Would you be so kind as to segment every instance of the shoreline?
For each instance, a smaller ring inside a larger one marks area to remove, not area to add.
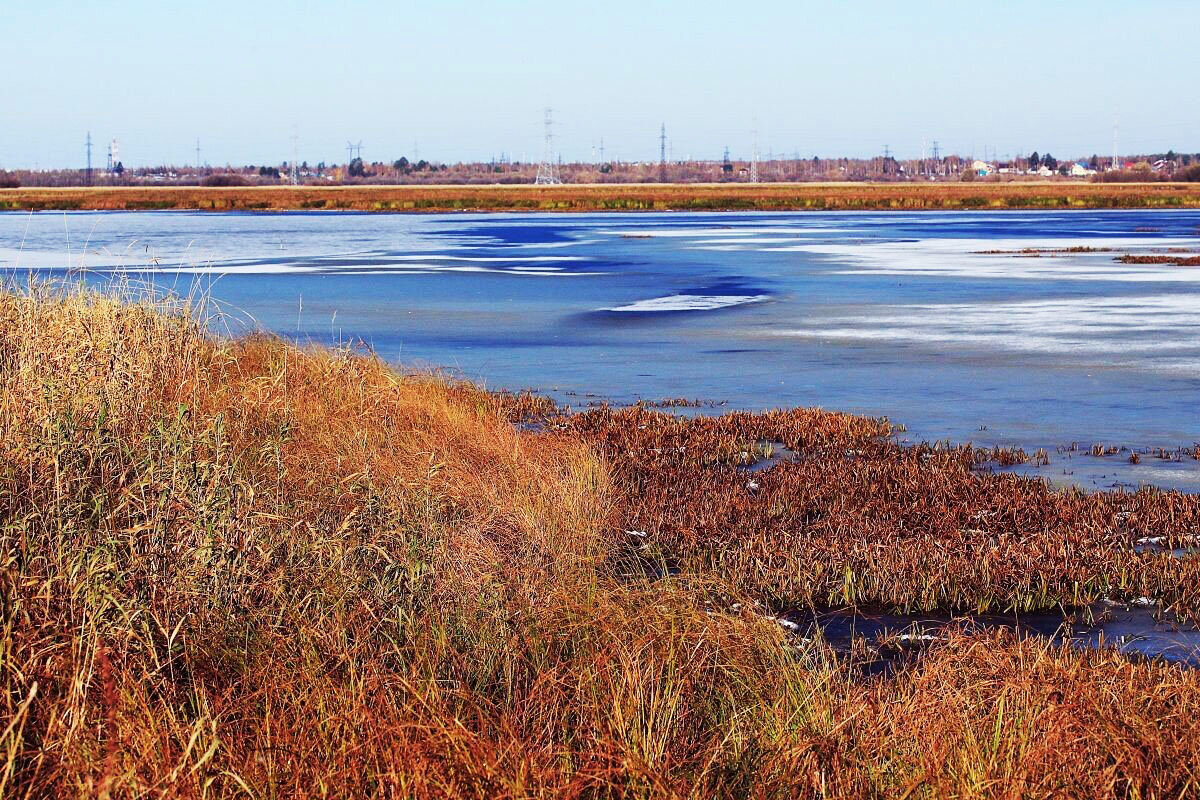
[[[913,184],[848,183],[664,184],[466,185],[191,187],[93,187],[0,189],[0,211],[140,211],[163,210],[204,211],[346,211],[388,213],[478,212],[781,211],[955,211],[1200,208],[1200,183],[1113,184],[949,182]]]

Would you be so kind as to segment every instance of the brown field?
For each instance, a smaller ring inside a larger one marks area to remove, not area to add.
[[[644,408],[559,417],[548,402],[392,370],[373,358],[344,351],[303,350],[267,336],[234,341],[211,338],[195,308],[172,302],[37,290],[0,299],[0,797],[379,797],[572,798],[1195,797],[1200,787],[1200,671],[1005,634],[954,632],[880,676],[857,670],[854,657],[791,634],[765,614],[794,603],[1041,608],[1143,592],[1192,613],[1197,607],[1195,560],[1134,552],[1130,542],[1147,532],[1190,543],[1200,522],[1198,499],[1168,492],[1056,493],[1037,480],[972,472],[979,459],[1020,460],[1021,453],[898,447],[883,440],[887,422],[810,409],[683,421]],[[738,467],[765,456],[769,440],[785,443],[796,456],[749,476]]]
[[[937,184],[815,184],[676,184],[566,185],[553,187],[497,185],[200,188],[194,187],[31,189],[0,190],[0,210],[234,210],[257,211],[313,210],[399,212],[476,211],[598,211],[693,210],[698,211],[1060,209],[1083,208],[1200,208],[1200,184],[1134,184],[957,182]]]

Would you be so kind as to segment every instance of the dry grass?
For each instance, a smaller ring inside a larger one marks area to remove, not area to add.
[[[358,186],[312,187],[118,187],[0,190],[0,210],[152,210],[163,209],[275,211],[293,210],[416,211],[587,211],[685,210],[702,211],[753,210],[936,210],[1112,208],[1200,208],[1200,185],[1181,183],[1122,184],[1065,183],[948,183],[932,184],[807,183],[799,184],[573,184],[553,187],[526,185]]]
[[[747,611],[714,611],[708,598],[744,593],[698,561],[691,575],[657,580],[630,576],[638,552],[620,530],[630,511],[629,476],[591,429],[520,433],[509,420],[543,409],[538,402],[395,373],[368,356],[297,349],[274,339],[214,341],[186,306],[37,291],[0,296],[0,795],[20,797],[786,797],[983,796],[1180,797],[1195,794],[1200,757],[1200,675],[1183,669],[996,637],[956,636],[887,679],[866,680],[819,645],[789,642],[780,627]],[[807,411],[763,421],[809,447],[871,446],[878,422]],[[963,454],[935,455],[950,469]]]

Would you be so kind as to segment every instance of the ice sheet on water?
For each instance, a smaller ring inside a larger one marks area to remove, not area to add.
[[[668,312],[713,310],[759,302],[769,299],[769,295],[713,295],[678,294],[638,301],[625,305],[601,309],[602,311],[617,312]]]

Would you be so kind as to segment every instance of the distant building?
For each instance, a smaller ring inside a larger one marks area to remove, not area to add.
[[[1077,162],[1072,164],[1069,171],[1069,175],[1073,177],[1085,177],[1097,174],[1095,170],[1082,163]]]
[[[986,176],[992,174],[995,170],[994,166],[984,161],[976,160],[972,162],[971,169],[976,172],[980,176]]]

